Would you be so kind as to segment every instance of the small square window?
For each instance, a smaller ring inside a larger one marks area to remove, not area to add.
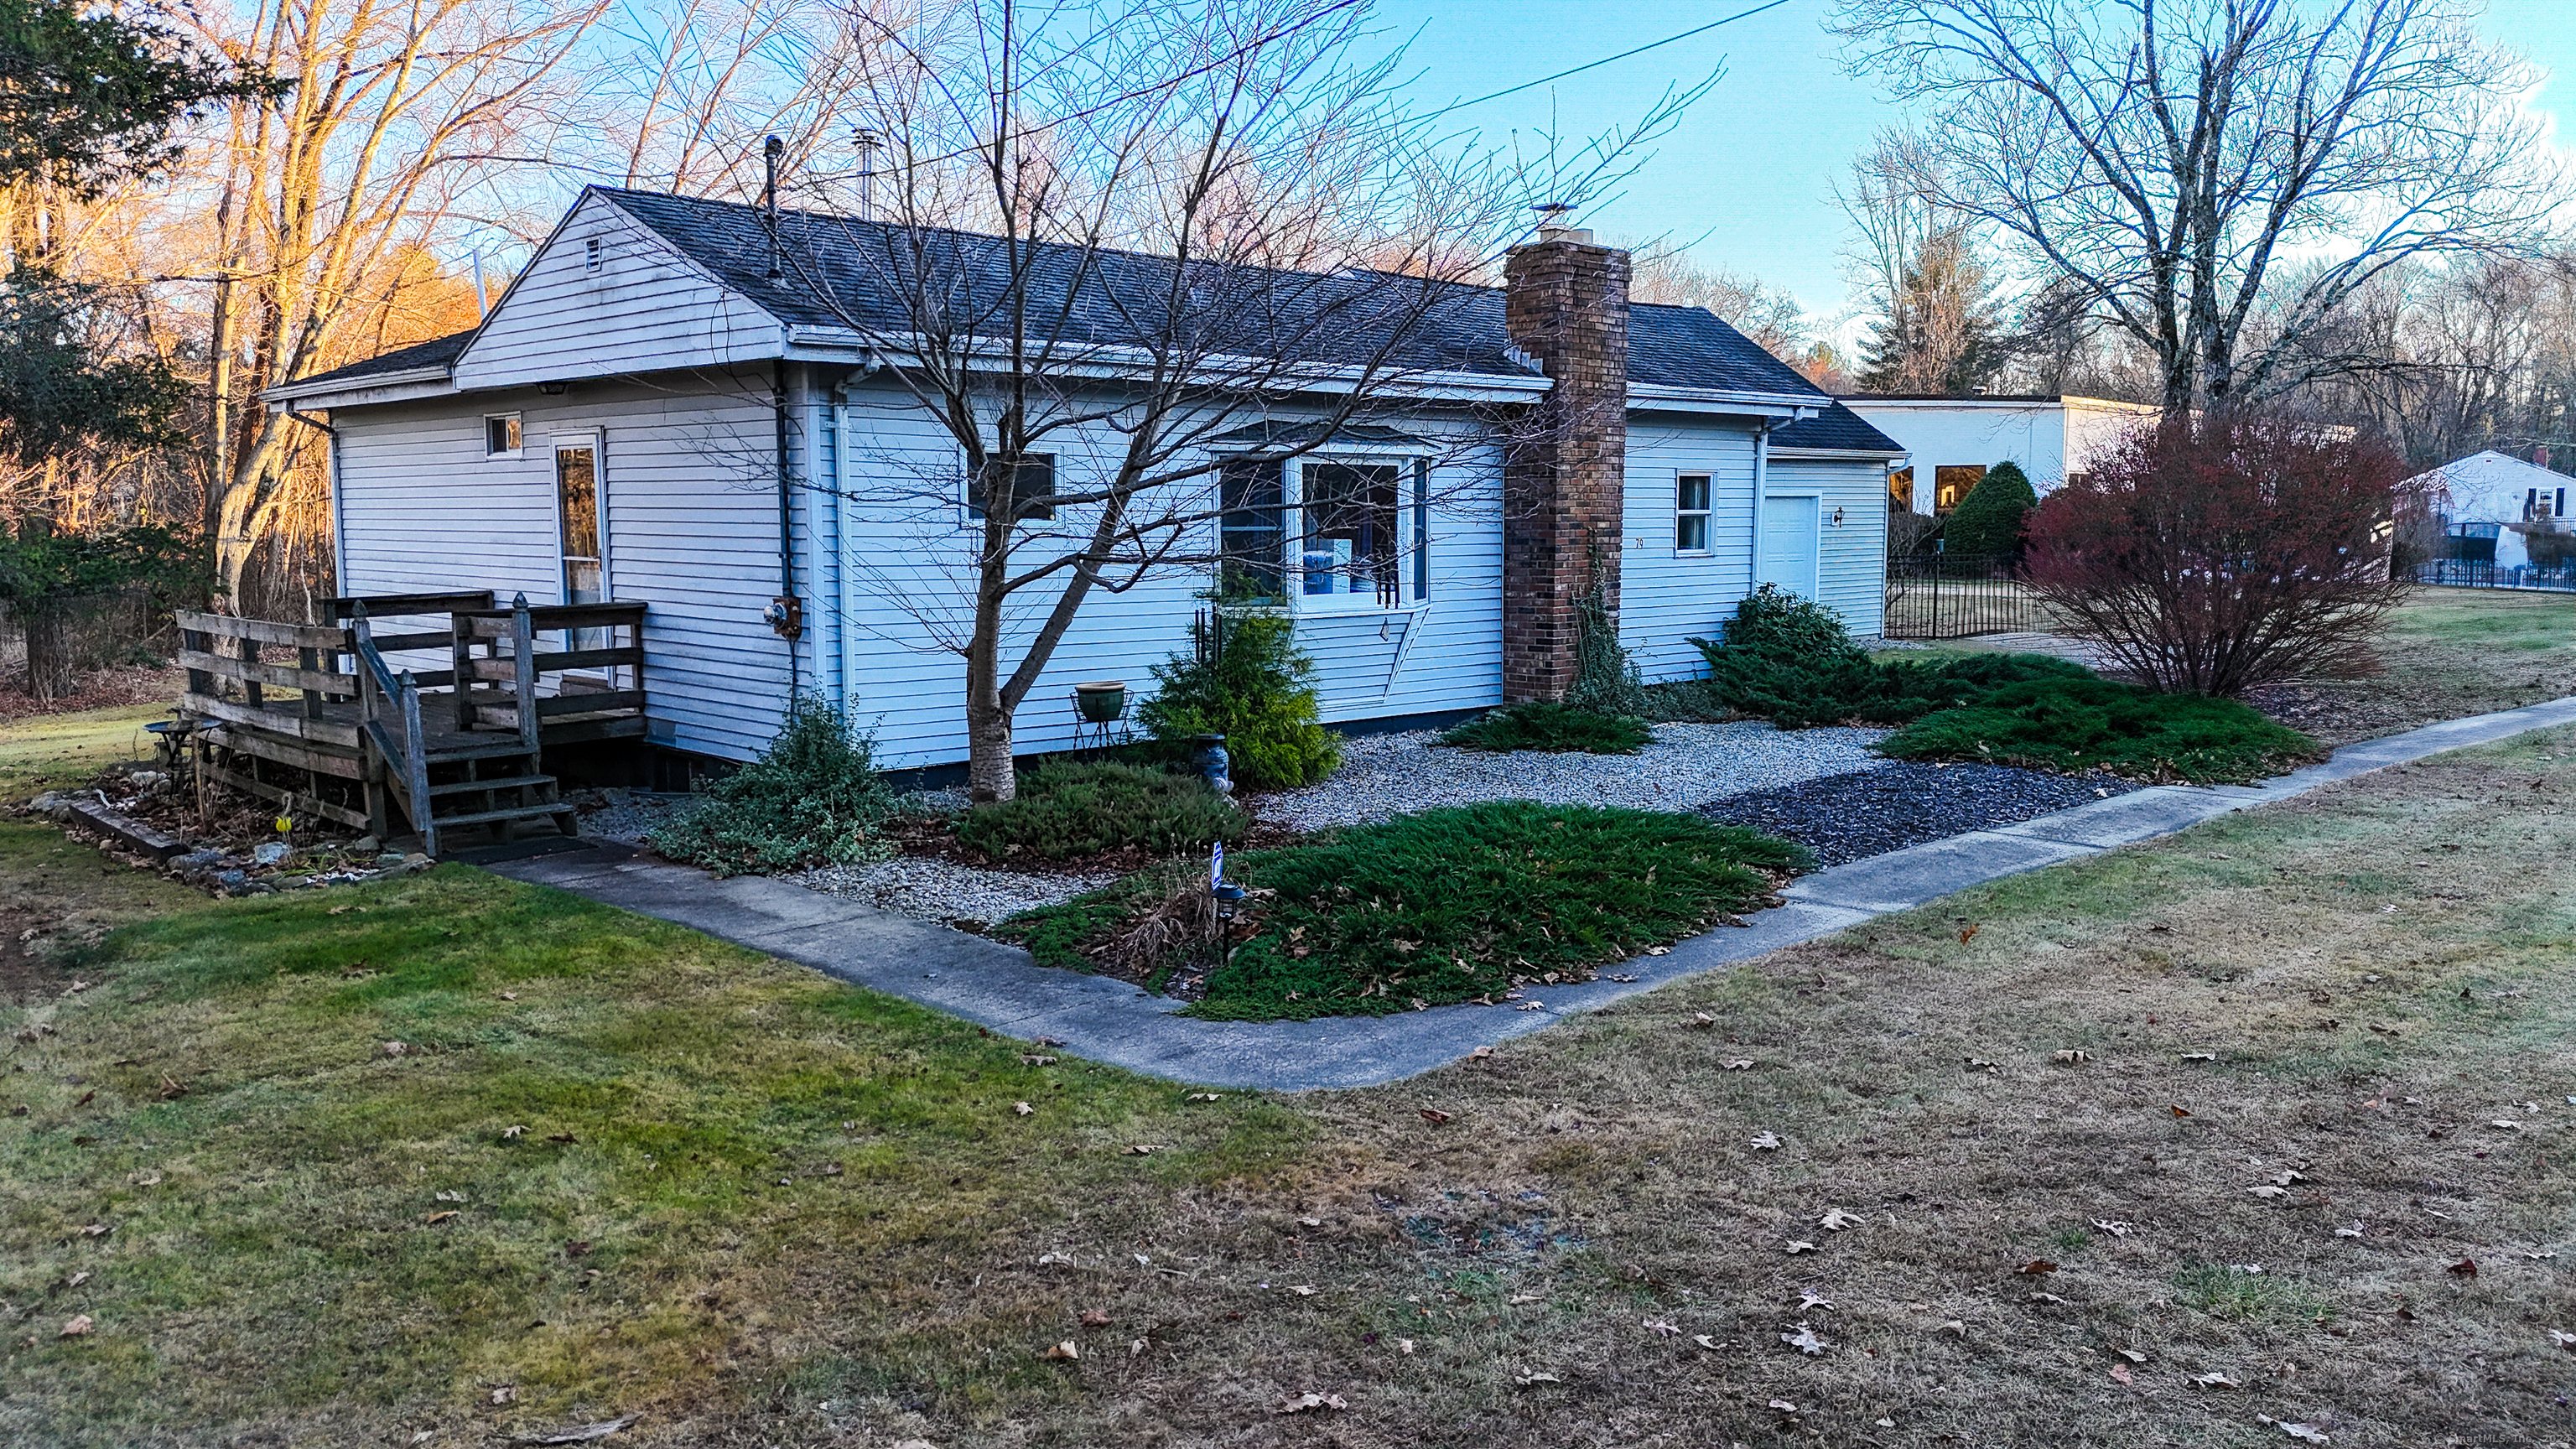
[[[517,456],[522,443],[522,430],[521,415],[513,413],[485,416],[487,456]]]
[[[1030,504],[1026,500],[1045,498],[1054,492],[1054,454],[1029,454],[1020,461],[1014,475],[1015,515],[1019,521],[1047,521],[1053,518],[1052,504]],[[969,523],[980,524],[985,520],[985,510],[981,505],[976,480],[970,475],[965,481],[966,516]]]
[[[1677,551],[1688,553],[1704,553],[1710,550],[1711,478],[1706,474],[1681,474],[1676,478],[1675,545]]]

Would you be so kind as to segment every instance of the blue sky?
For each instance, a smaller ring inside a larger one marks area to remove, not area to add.
[[[1513,129],[1558,131],[1579,137],[1634,118],[1671,82],[1696,80],[1723,61],[1727,78],[1698,104],[1619,198],[1584,218],[1597,229],[1635,239],[1666,236],[1693,246],[1695,260],[1754,275],[1790,290],[1821,323],[1846,309],[1839,253],[1845,224],[1829,189],[1877,128],[1898,119],[1871,81],[1846,75],[1835,55],[1839,42],[1822,28],[1832,0],[1794,0],[1774,10],[1577,77],[1468,109],[1453,117],[1498,140]],[[1428,107],[1487,93],[1681,32],[1760,2],[1630,3],[1626,0],[1380,0],[1376,13],[1395,37],[1408,36],[1413,95]],[[2485,29],[2552,73],[2533,104],[2556,120],[2562,144],[2576,143],[2576,0],[2491,0]]]

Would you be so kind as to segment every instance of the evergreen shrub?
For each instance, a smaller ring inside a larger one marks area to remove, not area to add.
[[[959,842],[995,860],[1021,856],[1060,861],[1136,845],[1157,856],[1203,851],[1213,842],[1238,843],[1249,830],[1250,817],[1195,776],[1126,763],[1050,761],[1021,770],[1014,800],[976,805],[961,818],[956,831]]]
[[[1942,527],[1948,553],[1964,556],[2012,556],[2021,553],[2026,523],[2039,502],[2034,489],[2019,464],[2007,460],[1992,467],[1956,506]]]
[[[1158,740],[1177,741],[1201,734],[1223,734],[1235,783],[1256,790],[1293,788],[1323,779],[1340,761],[1339,739],[1320,724],[1320,704],[1312,682],[1314,662],[1296,646],[1293,620],[1275,612],[1218,609],[1202,613],[1191,625],[1192,651],[1153,668],[1159,692],[1139,708],[1139,721]]]
[[[856,729],[840,707],[814,695],[793,698],[780,732],[758,758],[712,784],[702,802],[675,821],[648,834],[647,844],[670,859],[701,866],[720,876],[788,871],[880,859],[891,852],[875,831],[895,811],[896,799],[873,765],[871,735]]]

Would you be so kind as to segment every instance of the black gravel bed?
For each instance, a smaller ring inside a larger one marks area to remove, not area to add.
[[[2020,822],[2076,805],[2142,788],[2138,783],[2100,772],[2074,777],[1994,765],[1894,762],[1793,785],[1729,796],[1698,807],[1699,813],[1717,822],[1744,826],[1808,846],[1818,854],[1820,867],[1830,867],[1967,832]]]

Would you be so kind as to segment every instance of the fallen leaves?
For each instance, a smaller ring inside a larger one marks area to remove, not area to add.
[[[1112,1321],[1106,1310],[1096,1309],[1081,1310],[1077,1323],[1086,1328],[1108,1327]]]
[[[2560,1330],[2552,1329],[2547,1331],[2553,1346],[2572,1352],[2576,1352],[2576,1335]]]
[[[1078,1344],[1072,1340],[1063,1340],[1046,1349],[1040,1357],[1045,1360],[1070,1361],[1078,1361],[1081,1355]]]
[[[1539,1384],[1553,1384],[1563,1382],[1560,1378],[1552,1373],[1541,1370],[1535,1370],[1516,1375],[1515,1384],[1522,1386],[1531,1386]]]
[[[1716,1019],[1708,1013],[1699,1012],[1694,1014],[1693,1019],[1685,1024],[1686,1029],[1704,1030],[1713,1028],[1716,1024]]]
[[[1035,1110],[1028,1101],[1016,1101],[1013,1105],[1013,1110],[1015,1114],[1023,1117],[1033,1115]]]
[[[1756,1065],[1752,1059],[1733,1059],[1721,1062],[1722,1069],[1728,1071],[1749,1071]]]
[[[1680,1336],[1682,1330],[1676,1325],[1666,1320],[1646,1319],[1640,1324],[1643,1330],[1661,1336],[1671,1337]]]
[[[489,1402],[494,1405],[505,1405],[518,1400],[518,1390],[516,1385],[502,1385],[494,1388],[488,1393]]]
[[[515,1140],[525,1135],[528,1129],[525,1125],[513,1125],[503,1129],[501,1136],[503,1141]]]
[[[2124,1386],[2134,1385],[2135,1379],[2127,1365],[2123,1364],[2114,1364],[2109,1371],[2110,1377]]]
[[[1023,1065],[1034,1066],[1047,1066],[1056,1064],[1058,1058],[1052,1055],[1031,1053],[1025,1053],[1019,1055],[1019,1060]]]
[[[94,1320],[90,1315],[82,1314],[71,1318],[64,1323],[58,1334],[58,1338],[72,1338],[90,1335],[94,1329]]]
[[[2285,1188],[2273,1185],[2258,1185],[2248,1189],[2250,1194],[2265,1200],[2275,1200],[2288,1197],[2289,1193]]]
[[[1168,1150],[1166,1145],[1158,1144],[1130,1144],[1120,1149],[1121,1155],[1131,1155],[1144,1156],[1160,1151]]]
[[[2042,1276],[2056,1272],[2059,1265],[2053,1261],[2033,1258],[2014,1270],[2017,1275],[2030,1276]]]
[[[459,1215],[457,1210],[449,1209],[427,1213],[423,1220],[426,1225],[437,1225],[455,1218]]]
[[[1495,1056],[1494,1050],[1490,1045],[1477,1047],[1468,1054],[1469,1060],[1481,1060],[1490,1059]]]
[[[1344,1410],[1348,1407],[1345,1399],[1337,1394],[1327,1394],[1309,1391],[1288,1400],[1276,1411],[1281,1414],[1292,1414],[1328,1410]]]
[[[1832,1342],[1817,1335],[1808,1324],[1802,1321],[1793,1325],[1793,1332],[1780,1334],[1780,1341],[1807,1356],[1820,1356],[1833,1346]]]
[[[2188,1381],[2195,1386],[2205,1388],[2242,1388],[2242,1383],[2223,1372],[2213,1371],[2190,1376]]]
[[[2082,1065],[2090,1062],[2094,1059],[2089,1051],[2082,1049],[2062,1049],[2051,1052],[2051,1061],[2056,1064],[2066,1066]]]
[[[2117,1238],[2122,1238],[2135,1230],[2133,1224],[2127,1220],[2095,1219],[2090,1221],[2094,1228]]]
[[[2279,1421],[2268,1416],[2258,1416],[2262,1423],[2278,1427],[2289,1437],[2301,1442],[2321,1444],[2331,1443],[2330,1438],[2325,1431],[2307,1423]]]
[[[1978,924],[1972,923],[1959,933],[1958,939],[1961,945],[1969,944],[1981,929]]]
[[[1866,1221],[1857,1215],[1837,1207],[1831,1208],[1818,1220],[1819,1224],[1829,1231],[1841,1231],[1851,1227],[1862,1225]]]
[[[1451,1113],[1432,1108],[1427,1107],[1420,1109],[1419,1114],[1424,1121],[1435,1128],[1452,1120]]]
[[[2446,1271],[2450,1274],[2464,1278],[2476,1278],[2478,1271],[2474,1259],[2464,1258],[2447,1266]]]
[[[1816,1252],[1817,1248],[1814,1243],[1806,1241],[1790,1241],[1786,1247],[1786,1253],[1793,1256],[1798,1254]]]

